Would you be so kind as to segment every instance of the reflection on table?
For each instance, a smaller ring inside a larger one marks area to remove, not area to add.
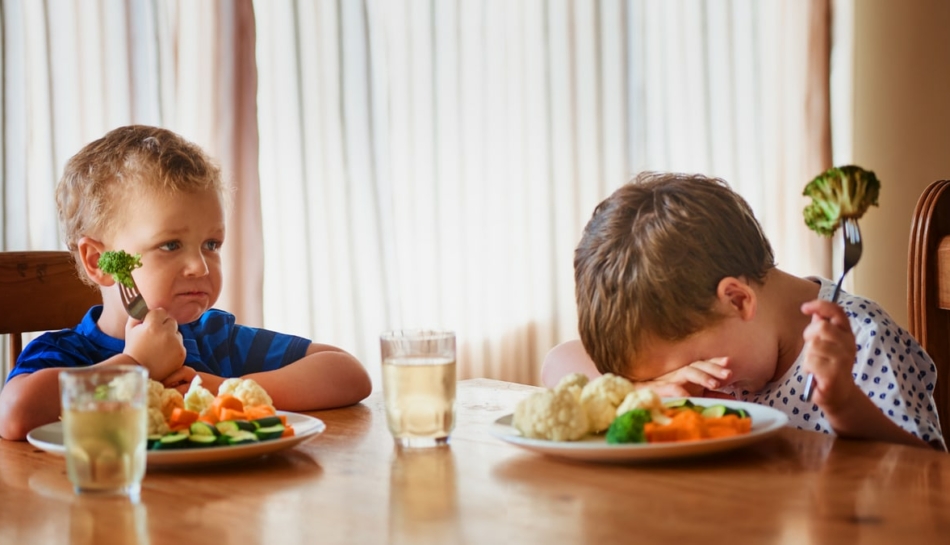
[[[521,450],[488,435],[489,424],[512,409],[532,387],[477,378],[458,384],[458,417],[450,448],[421,451],[397,451],[386,427],[380,392],[355,408],[308,413],[327,422],[327,432],[292,449],[238,464],[184,469],[148,470],[138,506],[73,495],[62,458],[41,451],[26,443],[0,441],[0,544],[91,543],[101,544],[256,543],[304,544],[319,543],[613,543],[618,542],[757,543],[946,543],[950,532],[950,456],[944,453],[880,443],[839,440],[817,433],[788,429],[751,446],[716,455],[673,461],[615,465],[560,461]]]

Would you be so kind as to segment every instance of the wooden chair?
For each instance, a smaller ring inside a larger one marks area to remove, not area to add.
[[[937,381],[935,385],[934,397],[940,422],[945,436],[950,432],[950,180],[940,180],[929,185],[919,199],[912,220],[909,249],[908,272],[908,303],[909,331],[934,360],[937,370]]]
[[[91,306],[102,303],[99,292],[85,284],[79,277],[70,253],[65,251],[29,251],[25,252],[0,252],[0,334],[10,334],[10,367],[14,364],[23,347],[22,333],[71,328],[78,324]]]

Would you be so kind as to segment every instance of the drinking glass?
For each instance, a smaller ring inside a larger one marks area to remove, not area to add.
[[[446,445],[455,420],[456,367],[455,334],[450,331],[425,330],[399,330],[381,334],[382,379],[388,427],[399,447],[420,448]]]
[[[64,370],[59,374],[64,442],[66,454],[67,473],[76,493],[88,494],[125,495],[137,500],[146,467],[147,402],[148,372],[142,366],[116,365]]]

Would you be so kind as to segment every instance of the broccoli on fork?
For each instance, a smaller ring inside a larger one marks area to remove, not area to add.
[[[104,272],[111,275],[116,281],[130,288],[134,288],[134,282],[131,275],[131,271],[142,266],[140,254],[131,255],[122,250],[116,251],[108,251],[103,253],[98,260],[98,267]]]
[[[804,212],[805,223],[811,229],[824,236],[832,236],[844,218],[860,218],[872,204],[877,207],[880,183],[875,174],[857,166],[849,165],[829,169],[817,176],[806,185],[803,194],[812,198],[812,203],[805,207]]]

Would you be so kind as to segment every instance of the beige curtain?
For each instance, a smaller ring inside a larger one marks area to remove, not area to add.
[[[403,1],[367,0],[363,2],[256,1],[265,271],[265,323],[352,349],[377,375],[378,333],[386,328],[451,327],[459,333],[459,377],[485,376],[535,384],[543,354],[557,342],[576,337],[572,261],[573,248],[595,204],[638,171],[646,169],[697,171],[724,177],[751,202],[776,248],[780,267],[797,274],[830,274],[828,244],[804,229],[801,215],[804,183],[830,164],[828,109],[829,6],[827,0],[648,0]]]
[[[225,251],[225,291],[218,306],[234,312],[243,323],[260,324],[262,282],[260,209],[258,205],[257,142],[253,9],[249,0],[210,2],[87,0],[3,0],[3,81],[0,210],[0,250],[64,249],[57,226],[53,190],[67,159],[85,144],[115,127],[131,123],[162,125],[179,132],[202,146],[221,163],[224,173],[235,187],[234,204]]]
[[[244,322],[302,334],[352,350],[378,378],[378,332],[395,327],[442,326],[458,331],[460,374],[535,383],[543,354],[556,343],[576,336],[572,264],[573,247],[595,204],[640,169],[700,171],[725,177],[751,202],[776,247],[781,267],[798,274],[830,274],[828,245],[802,228],[803,183],[829,164],[828,108],[829,0],[663,0],[383,1],[281,0],[245,1],[2,0],[3,18],[2,249],[60,249],[51,193],[64,161],[82,145],[113,127],[132,122],[160,124],[183,133],[218,158],[237,189],[226,255],[226,291],[220,304]],[[262,184],[257,187],[258,148]]]

